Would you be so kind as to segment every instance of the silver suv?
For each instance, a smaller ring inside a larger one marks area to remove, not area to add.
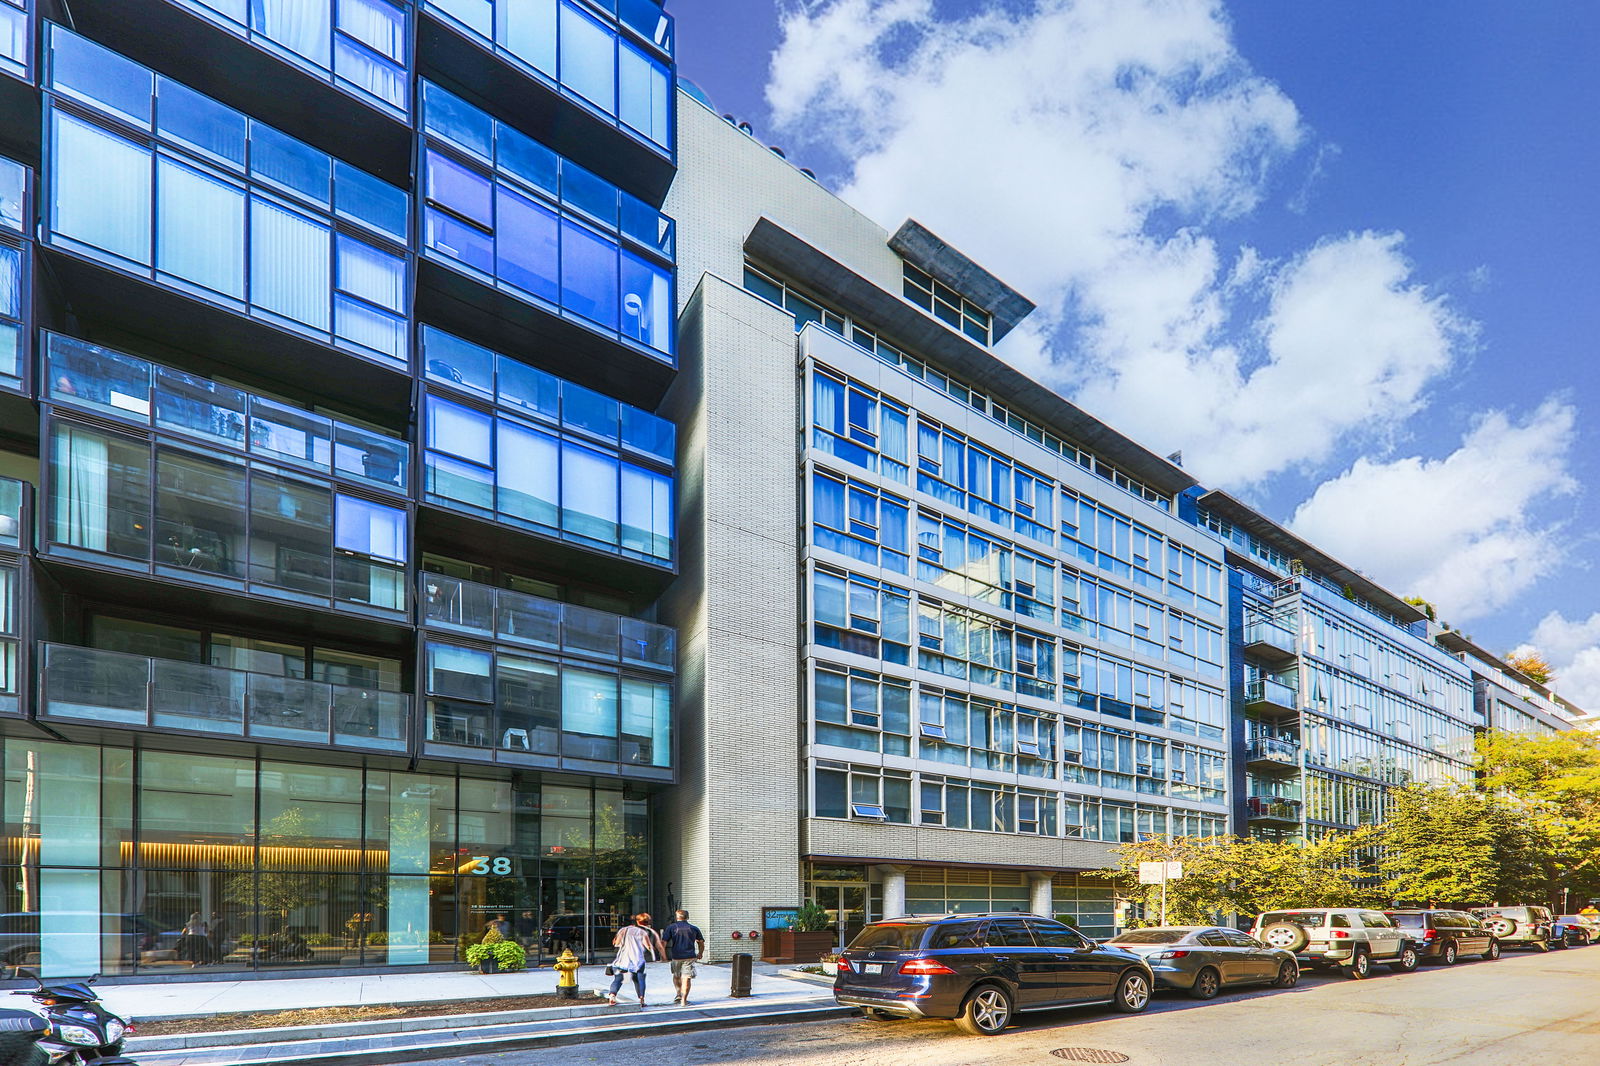
[[[1300,962],[1316,968],[1338,968],[1349,977],[1362,980],[1369,976],[1375,963],[1385,963],[1397,972],[1409,972],[1417,968],[1420,956],[1414,940],[1401,931],[1388,916],[1378,911],[1354,908],[1316,908],[1265,912],[1259,916],[1250,932],[1270,947],[1293,951]]]
[[[1554,921],[1550,909],[1540,906],[1476,907],[1470,912],[1482,921],[1486,929],[1505,947],[1531,947],[1538,951],[1548,951],[1554,946],[1566,946],[1555,944]]]

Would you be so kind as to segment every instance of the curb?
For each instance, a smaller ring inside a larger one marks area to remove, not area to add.
[[[834,1019],[853,1015],[856,1010],[830,1003],[740,1014],[714,1015],[615,1025],[512,1034],[476,1039],[457,1030],[446,1030],[448,1041],[397,1047],[375,1047],[333,1051],[297,1050],[296,1043],[251,1046],[236,1049],[244,1054],[229,1055],[233,1048],[199,1048],[145,1052],[128,1049],[145,1066],[315,1066],[382,1066],[387,1063],[425,1061],[434,1059],[574,1045],[649,1035]],[[214,1058],[206,1052],[225,1052]]]

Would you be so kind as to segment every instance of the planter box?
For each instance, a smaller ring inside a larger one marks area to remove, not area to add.
[[[799,963],[803,965],[816,965],[823,955],[833,950],[836,943],[836,933],[832,930],[817,932],[799,932],[788,930],[773,930],[765,933],[762,940],[762,958],[767,961]]]

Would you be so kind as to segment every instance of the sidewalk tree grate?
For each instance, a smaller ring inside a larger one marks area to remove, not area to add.
[[[1121,1063],[1129,1061],[1129,1056],[1112,1050],[1077,1047],[1055,1049],[1050,1053],[1055,1057],[1065,1060],[1088,1063]]]

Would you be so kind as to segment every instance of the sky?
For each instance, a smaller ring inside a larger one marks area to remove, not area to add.
[[[1432,600],[1443,618],[1497,654],[1531,644],[1552,660],[1563,696],[1600,711],[1600,383],[1600,217],[1595,178],[1600,166],[1600,4],[1580,0],[959,0],[667,0],[677,20],[679,73],[888,230],[914,216],[1039,305],[996,353],[1161,455],[1182,450],[1185,467],[1207,486],[1225,488],[1394,592]]]

